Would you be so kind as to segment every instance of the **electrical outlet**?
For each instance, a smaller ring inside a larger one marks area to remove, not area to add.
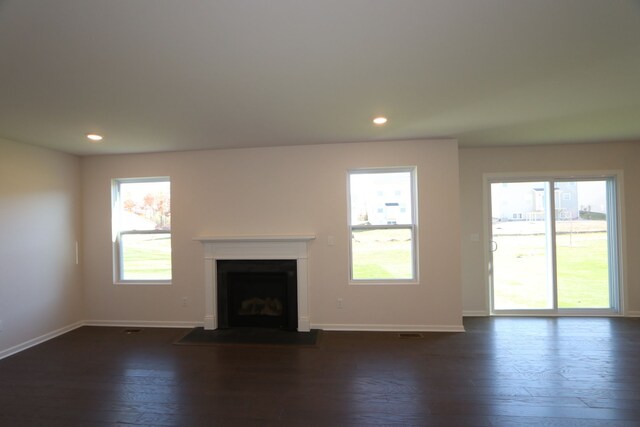
[[[337,307],[338,309],[342,309],[343,307],[343,300],[342,298],[338,298],[337,301]]]
[[[334,246],[335,244],[335,237],[332,235],[331,235],[327,237],[327,242],[328,246]]]
[[[187,297],[183,297],[181,298],[182,306],[183,307],[187,307]]]

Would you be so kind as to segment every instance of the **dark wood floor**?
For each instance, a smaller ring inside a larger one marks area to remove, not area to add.
[[[148,328],[137,334],[126,335],[121,328],[83,327],[41,345],[0,361],[0,426],[101,426],[124,425],[165,426],[354,426],[378,425],[499,426],[639,426],[640,418],[640,319],[576,318],[470,318],[465,320],[466,333],[430,333],[421,338],[399,338],[397,333],[323,332],[318,347],[253,346],[239,345],[180,346],[171,344],[185,330]]]

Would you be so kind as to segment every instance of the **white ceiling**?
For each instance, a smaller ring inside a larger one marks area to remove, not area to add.
[[[640,0],[312,0],[0,0],[0,137],[79,154],[122,153],[443,137],[458,138],[461,146],[640,140]],[[90,131],[106,135],[102,143],[89,143],[83,136]],[[390,118],[386,127],[372,126],[371,119],[380,113]]]

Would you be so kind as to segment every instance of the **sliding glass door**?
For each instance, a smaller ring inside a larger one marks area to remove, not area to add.
[[[489,187],[491,228],[491,304],[493,314],[606,314],[619,311],[618,284],[618,264],[615,178],[607,178],[514,180],[492,180]]]

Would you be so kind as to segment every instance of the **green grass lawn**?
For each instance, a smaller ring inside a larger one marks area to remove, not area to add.
[[[546,244],[544,235],[508,235],[494,237],[499,249],[493,253],[494,261],[494,300],[496,309],[535,309],[552,307],[552,297],[547,277],[548,269],[545,253]],[[557,253],[558,298],[559,308],[606,308],[610,307],[608,279],[607,237],[605,232],[564,234],[558,235],[556,243]]]
[[[547,270],[545,252],[545,237],[541,235],[504,235],[493,237],[498,244],[498,251],[494,252],[494,287],[495,309],[522,309],[551,308],[551,298],[547,284]],[[606,308],[610,306],[609,298],[607,252],[607,237],[605,232],[558,235],[557,242],[559,308]],[[353,272],[355,280],[380,279],[412,279],[411,253],[412,249],[410,230],[370,230],[354,232],[352,244],[353,252]],[[171,280],[171,236],[166,235],[125,235],[123,244],[124,280]]]
[[[171,280],[171,242],[170,235],[166,234],[142,235],[128,234],[130,235],[123,235],[123,280]]]
[[[354,231],[352,243],[353,261],[353,279],[358,280],[391,279],[411,279],[413,274],[412,267],[412,253],[411,231],[404,229],[378,230]]]

